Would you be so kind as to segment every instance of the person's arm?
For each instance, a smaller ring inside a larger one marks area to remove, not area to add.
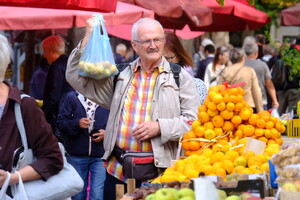
[[[261,88],[260,88],[256,74],[256,73],[251,67],[251,74],[252,72],[251,77],[252,77],[251,80],[251,90],[255,106],[256,110],[257,113],[263,110],[262,95]]]
[[[77,135],[79,134],[81,129],[80,126],[80,120],[81,116],[75,116],[74,113],[76,110],[73,108],[76,107],[76,102],[75,100],[77,99],[76,95],[72,92],[70,93],[68,93],[63,103],[58,114],[57,122],[57,128],[63,133],[61,134],[72,135]],[[75,108],[78,109],[80,108]]]
[[[30,166],[28,165],[18,171],[20,174],[23,182],[40,179],[42,177]],[[9,184],[11,184],[9,185],[15,184],[19,182],[19,178],[17,174],[18,173],[11,173],[11,176]],[[7,175],[6,171],[2,170],[0,170],[0,186],[1,188]]]
[[[205,72],[204,78],[204,82],[207,88],[209,89],[211,77],[211,73],[210,70],[212,69],[212,65],[210,64],[209,64],[206,69]]]
[[[273,83],[271,79],[267,80],[265,80],[265,85],[270,96],[272,100],[272,107],[276,107],[277,108],[279,107],[279,103],[278,103],[276,95],[276,91]]]

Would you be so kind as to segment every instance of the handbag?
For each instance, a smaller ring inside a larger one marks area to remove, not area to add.
[[[18,191],[12,198],[10,196],[6,195],[6,192],[8,188],[10,179],[11,178],[11,174],[8,172],[6,172],[7,174],[6,178],[2,187],[0,191],[0,199],[3,200],[28,200],[21,177],[19,173],[20,172],[15,172],[17,173],[19,178],[19,182],[16,187],[17,187]]]
[[[64,165],[62,170],[58,174],[51,176],[46,182],[40,179],[31,181],[24,182],[24,186],[27,196],[28,200],[59,200],[67,198],[73,196],[77,194],[83,189],[84,183],[82,179],[73,166],[68,163],[65,156],[65,151],[64,146],[60,143],[58,143],[61,152],[63,157],[63,161]],[[16,119],[17,125],[20,133],[23,146],[14,151],[13,164],[12,172],[15,172],[20,169],[33,162],[36,158],[34,157],[32,149],[28,149],[28,145],[25,130],[21,113],[20,105],[16,101],[14,108]],[[18,189],[17,184],[11,186],[13,196],[18,193]],[[21,97],[22,98],[29,95],[22,94]]]
[[[113,153],[117,160],[123,167],[123,171],[122,171],[125,178],[133,178],[140,181],[143,181],[152,179],[158,176],[158,170],[154,163],[154,156],[153,152],[146,152],[126,151],[116,146],[115,147]]]

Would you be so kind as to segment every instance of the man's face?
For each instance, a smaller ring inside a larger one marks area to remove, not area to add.
[[[161,30],[160,26],[152,22],[145,22],[141,24],[140,24],[137,31],[137,36],[138,38],[136,40],[132,41],[132,44],[133,48],[140,57],[141,60],[145,62],[156,62],[160,60],[163,52],[164,46],[164,41],[162,29]]]

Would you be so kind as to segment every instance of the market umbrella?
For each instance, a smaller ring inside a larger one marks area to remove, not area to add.
[[[296,4],[296,5],[283,10],[282,9],[281,16],[281,24],[284,26],[299,26],[300,24],[300,3]]]
[[[27,30],[50,29],[66,28],[79,27],[84,27],[86,24],[86,20],[97,12],[85,11],[56,9],[38,8],[20,7],[0,6],[0,30]],[[115,13],[101,13],[105,20],[105,25],[126,24],[131,24],[137,21],[139,18],[146,17],[154,18],[154,14],[152,11],[133,5],[121,2],[118,2],[117,7]]]
[[[64,9],[68,9],[85,10],[103,12],[115,12],[117,4],[117,0],[108,0],[110,1],[104,0],[0,0],[0,5],[5,6],[9,6],[28,7],[45,8]]]
[[[228,31],[232,32],[237,31],[242,31],[246,29],[254,30],[259,28],[270,22],[270,19],[266,13],[254,8],[254,7],[250,6],[246,0],[224,0],[224,6],[220,6],[215,0],[197,0],[199,4],[207,7],[213,10],[214,17],[212,25],[206,26],[198,27],[190,25],[191,30],[196,30],[212,32],[215,31]]]
[[[197,0],[163,0],[165,1],[157,0],[120,0],[120,1],[129,3],[137,5],[151,10],[155,12],[155,18],[162,24],[164,28],[178,29],[182,29],[186,24],[192,24],[196,27],[209,26],[212,22],[212,10],[198,3]]]

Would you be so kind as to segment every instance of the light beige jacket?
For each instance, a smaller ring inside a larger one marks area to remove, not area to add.
[[[176,84],[168,62],[163,57],[163,72],[158,75],[154,91],[151,113],[151,120],[154,121],[158,120],[160,127],[161,134],[151,139],[152,148],[154,153],[156,167],[166,168],[170,166],[170,161],[176,157],[178,146],[178,142],[181,136],[190,129],[189,120],[193,121],[197,119],[197,109],[200,104],[200,99],[192,77],[188,72],[182,69],[180,75],[180,89]],[[105,152],[103,158],[104,160],[108,159],[115,145],[120,115],[122,109],[124,105],[124,100],[127,94],[129,86],[134,74],[133,70],[138,60],[133,62],[131,66],[124,69],[120,74],[114,92],[113,77],[99,80],[83,77],[78,74],[78,64],[82,51],[77,46],[72,52],[69,58],[66,73],[66,79],[74,89],[93,101],[106,108],[110,109],[110,112],[106,129],[106,133],[104,139],[104,148]]]
[[[256,73],[253,68],[241,65],[242,64],[235,64],[225,68],[221,74],[219,76],[217,80],[218,84],[222,84],[226,81],[231,85],[243,82],[247,83],[241,87],[244,89],[245,93],[244,99],[251,107],[256,108],[256,112],[259,112],[263,110],[262,95],[261,91],[256,74]]]

